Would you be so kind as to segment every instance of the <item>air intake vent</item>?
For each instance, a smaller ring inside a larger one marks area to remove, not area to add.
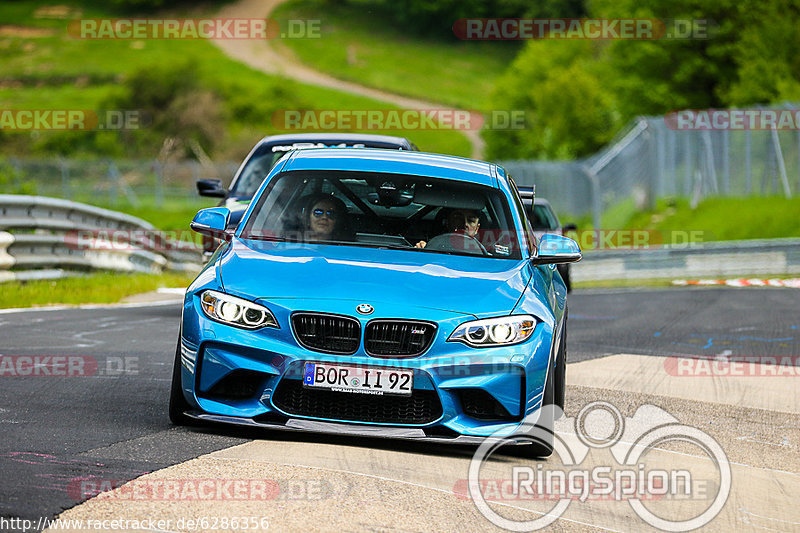
[[[359,346],[361,330],[360,324],[356,319],[344,316],[315,313],[294,313],[292,317],[292,324],[296,337],[301,345],[311,350],[328,353],[349,355],[355,353]]]
[[[465,389],[457,391],[462,407],[463,411],[466,415],[479,420],[514,420],[520,418],[512,416],[492,395],[482,389]]]
[[[305,388],[300,380],[282,379],[272,397],[273,404],[286,413],[293,415],[338,420],[355,421],[375,423],[410,424],[418,425],[433,422],[440,418],[443,412],[437,393],[432,390],[414,389],[411,396],[385,395],[381,396]]]
[[[367,324],[365,335],[365,350],[369,355],[381,357],[412,357],[424,353],[430,345],[435,335],[436,325],[426,322],[402,320],[373,320]]]
[[[229,401],[237,401],[251,399],[261,392],[265,380],[268,376],[259,372],[239,369],[232,372],[223,378],[218,382],[208,391],[204,393],[200,393],[201,396],[216,400]]]

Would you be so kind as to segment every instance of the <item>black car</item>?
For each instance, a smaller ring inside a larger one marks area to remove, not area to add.
[[[546,233],[551,233],[565,236],[567,232],[577,230],[576,224],[569,224],[562,226],[557,216],[548,201],[542,198],[535,198],[534,188],[530,187],[519,187],[519,191],[521,199],[527,211],[526,213],[530,221],[535,234],[539,238]],[[570,268],[570,264],[559,264],[558,269],[564,281],[568,291],[572,290]]]
[[[406,138],[382,135],[343,133],[321,133],[317,134],[286,134],[265,137],[253,148],[237,171],[228,190],[224,188],[221,179],[203,179],[197,181],[197,191],[202,196],[223,198],[219,205],[226,207],[231,211],[228,228],[232,229],[237,226],[251,199],[275,162],[288,152],[295,150],[314,148],[370,148],[419,151],[416,145]],[[211,253],[216,247],[215,242],[209,238],[204,241],[204,250]]]

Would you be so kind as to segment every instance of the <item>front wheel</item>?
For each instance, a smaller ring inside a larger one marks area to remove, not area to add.
[[[523,456],[533,458],[540,458],[549,457],[553,452],[554,428],[555,414],[554,397],[555,381],[552,367],[548,372],[539,418],[532,430],[527,433],[532,443],[528,445],[520,445],[519,450]]]
[[[173,368],[169,406],[169,418],[174,425],[182,426],[189,425],[191,419],[184,413],[192,407],[186,400],[183,393],[181,379],[181,355],[180,348],[181,344],[179,338]]]
[[[565,284],[568,293],[570,293],[572,290],[570,266],[569,264],[564,264],[562,265],[558,265],[558,270]]]
[[[568,313],[565,313],[563,331],[557,357],[556,365],[554,371],[554,402],[563,412],[565,405],[566,381],[566,368],[567,352],[566,348],[567,338],[567,325]]]

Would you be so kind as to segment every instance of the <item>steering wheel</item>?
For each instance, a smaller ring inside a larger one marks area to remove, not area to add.
[[[449,252],[465,252],[470,253],[475,252],[479,252],[483,255],[488,255],[488,252],[478,239],[463,233],[454,232],[439,235],[431,239],[425,247],[425,249]]]

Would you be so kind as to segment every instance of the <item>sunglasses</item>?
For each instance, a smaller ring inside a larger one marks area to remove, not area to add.
[[[334,210],[329,209],[329,210],[318,209],[314,209],[312,213],[315,218],[320,218],[324,215],[331,219],[335,219],[337,214],[338,213]]]

